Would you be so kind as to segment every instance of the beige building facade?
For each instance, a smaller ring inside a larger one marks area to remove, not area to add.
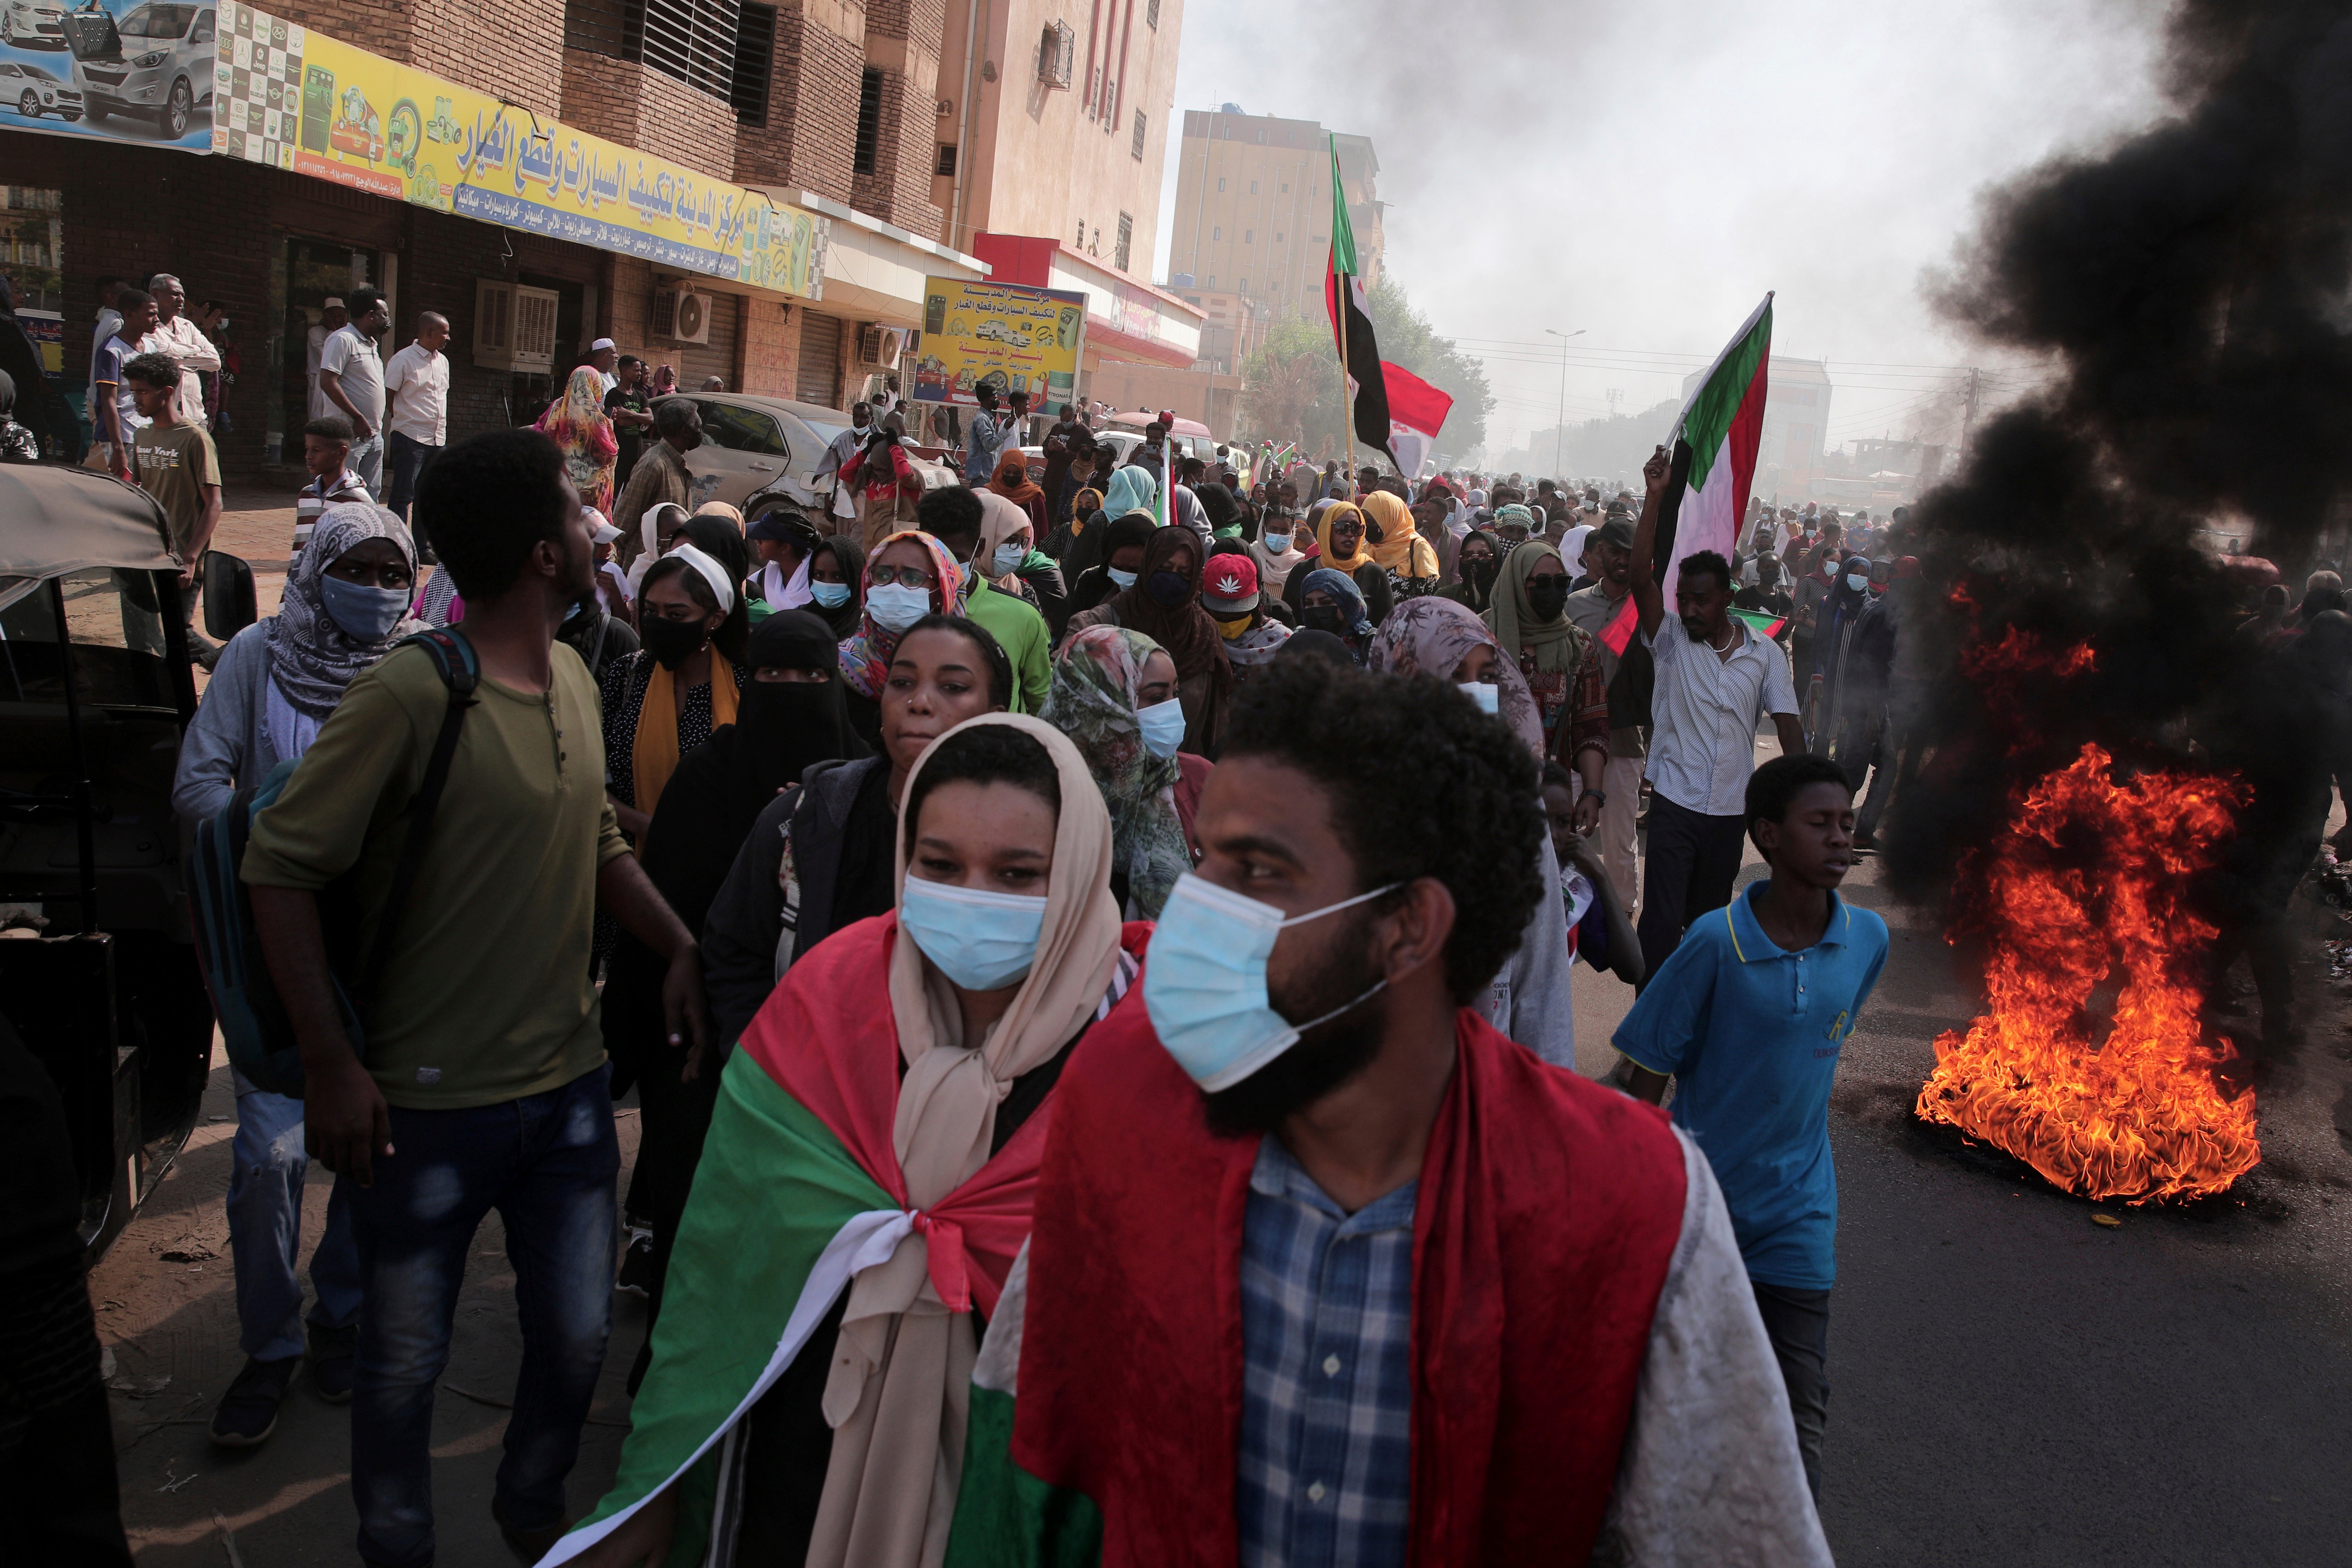
[[[1230,106],[1216,111],[1185,112],[1169,264],[1171,283],[1188,294],[1240,294],[1275,319],[1323,317],[1323,281],[1330,242],[1331,144],[1319,122],[1244,114]],[[1362,275],[1371,284],[1381,277],[1384,239],[1377,186],[1378,161],[1369,138],[1342,133],[1336,136],[1340,175]]]

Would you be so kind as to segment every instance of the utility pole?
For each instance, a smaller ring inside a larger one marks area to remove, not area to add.
[[[1566,333],[1549,328],[1545,331],[1561,340],[1561,372],[1556,425],[1555,460],[1552,477],[1556,479],[1560,477],[1560,472],[1565,417],[1565,388],[1568,368],[1568,342],[1572,337],[1583,335],[1585,328]]]
[[[1965,458],[1971,428],[1978,411],[1979,384],[1979,371],[1972,366],[1969,371],[1969,381],[1958,458]]]

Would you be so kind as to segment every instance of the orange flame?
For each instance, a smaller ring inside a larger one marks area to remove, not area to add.
[[[1954,927],[1988,938],[1987,1009],[1965,1032],[1948,1031],[1935,1042],[1937,1062],[1916,1104],[1922,1119],[1952,1125],[2028,1163],[2055,1185],[2094,1198],[2189,1198],[2221,1192],[2260,1162],[2253,1094],[2224,1095],[2215,1075],[2237,1055],[2228,1039],[2203,1040],[2197,960],[2217,932],[2187,904],[2189,882],[2213,864],[2246,793],[2233,779],[2158,770],[2116,783],[2105,751],[2087,744],[2074,763],[2021,792],[2009,825],[1991,845],[1963,861],[1956,891],[1962,913]],[[2087,666],[2085,647],[2059,662]]]

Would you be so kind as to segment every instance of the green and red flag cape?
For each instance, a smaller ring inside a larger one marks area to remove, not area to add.
[[[1242,1402],[1241,1233],[1259,1140],[1213,1135],[1196,1089],[1156,1039],[1138,984],[1074,1055],[1055,1089],[1057,1131],[1045,1153],[1020,1303],[1017,1373],[1010,1389],[987,1380],[1011,1316],[993,1323],[976,1384],[949,1568],[1128,1565],[1229,1568],[1239,1555],[1235,1499]],[[1413,1228],[1411,1552],[1414,1567],[1587,1561],[1604,1520],[1665,1273],[1681,1233],[1686,1167],[1663,1112],[1542,1062],[1465,1008],[1456,1016],[1458,1062],[1423,1159]]]
[[[1039,1163],[1056,1099],[1052,1094],[972,1178],[926,1212],[911,1210],[893,1143],[900,1057],[887,982],[897,921],[887,913],[845,928],[797,962],[746,1030],[722,1073],[718,1103],[674,1249],[648,1373],[632,1409],[631,1429],[614,1486],[593,1511],[542,1561],[551,1568],[586,1550],[673,1480],[682,1484],[672,1563],[701,1563],[710,1527],[721,1442],[791,1364],[856,1273],[885,1262],[909,1233],[925,1237],[930,1281],[950,1310],[992,1312],[1029,1228]],[[1134,926],[1124,940],[1138,952],[1149,928]]]

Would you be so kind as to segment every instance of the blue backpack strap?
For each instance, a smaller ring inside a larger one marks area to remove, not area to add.
[[[432,819],[447,780],[467,709],[475,704],[479,675],[478,659],[468,640],[453,627],[437,627],[410,635],[394,647],[416,646],[426,651],[448,693],[448,704],[427,768],[411,808],[411,818],[373,943],[352,1003],[362,1017],[377,992],[389,959],[399,921],[421,867]]]

